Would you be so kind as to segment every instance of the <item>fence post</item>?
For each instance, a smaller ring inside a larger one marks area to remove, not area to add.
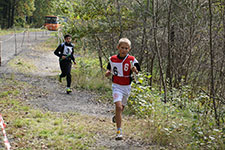
[[[28,37],[28,41],[30,44],[30,36],[29,27],[27,31],[29,31],[27,33]]]
[[[57,41],[58,39],[58,46],[60,44],[59,31],[58,29]]]
[[[1,55],[2,51],[2,41],[0,41],[0,65],[1,67],[1,63],[2,53]]]
[[[17,55],[17,46],[16,35],[16,31],[14,29],[15,41],[15,55]]]
[[[26,29],[23,33],[23,37],[21,45],[21,47],[23,47],[24,39],[26,35],[26,31],[27,33]]]
[[[37,30],[35,30],[35,40],[37,40]]]

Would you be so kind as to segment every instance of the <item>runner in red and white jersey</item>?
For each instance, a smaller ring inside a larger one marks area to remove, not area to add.
[[[131,67],[131,63],[139,69],[138,61],[136,60],[134,56],[130,56],[128,53],[125,57],[120,57],[119,53],[118,55],[111,56],[107,69],[112,71],[110,72],[113,74],[113,78],[112,79],[113,83],[121,85],[130,85],[132,80],[131,75],[132,74]]]
[[[113,83],[112,86],[113,96],[113,100],[115,104],[115,115],[112,119],[116,121],[117,131],[116,140],[122,140],[122,132],[121,125],[122,117],[122,113],[127,102],[127,100],[130,94],[131,88],[131,84],[132,80],[131,76],[132,72],[138,73],[139,70],[140,72],[140,67],[137,60],[136,60],[134,56],[131,56],[127,53],[129,52],[131,48],[131,44],[130,40],[126,38],[123,38],[119,40],[117,47],[118,51],[119,49],[119,54],[111,57],[110,58],[105,75],[107,77],[111,75],[112,73],[112,79]]]

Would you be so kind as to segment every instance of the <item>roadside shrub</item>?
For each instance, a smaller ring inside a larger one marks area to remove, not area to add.
[[[152,87],[152,88],[148,85],[148,81],[151,76],[144,74],[140,74],[138,78],[138,84],[132,84],[132,90],[130,98],[128,101],[128,105],[129,109],[125,112],[149,120],[149,133],[154,142],[160,145],[170,145],[176,148],[204,149],[223,149],[225,144],[224,142],[225,134],[225,127],[218,127],[215,122],[213,109],[212,106],[212,102],[207,94],[201,91],[194,91],[191,87],[186,85],[179,88],[168,91],[168,100],[166,104],[160,99],[163,99],[163,92],[159,91]],[[223,110],[224,106],[221,106],[220,110]],[[221,122],[223,124],[222,119]]]
[[[80,88],[92,90],[108,91],[111,90],[111,86],[109,81],[104,76],[104,72],[99,69],[99,63],[98,59],[94,58],[90,59],[91,58],[85,58],[85,56],[83,56],[76,58],[76,60],[77,64],[75,69],[72,70],[73,82],[75,84],[73,84],[76,88]]]

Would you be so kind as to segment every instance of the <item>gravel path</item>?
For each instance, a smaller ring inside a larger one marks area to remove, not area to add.
[[[31,48],[32,44],[37,44],[45,40],[50,37],[48,37],[33,41],[27,46],[22,49],[19,54],[20,57],[28,58],[34,62],[37,69],[27,74],[20,73],[13,70],[5,63],[0,69],[0,77],[9,76],[13,74],[17,80],[26,82],[33,85],[34,88],[28,90],[37,90],[32,94],[33,100],[28,100],[26,101],[34,106],[32,107],[36,107],[44,109],[48,111],[57,112],[77,112],[79,113],[106,119],[111,120],[112,114],[114,107],[112,104],[103,104],[96,101],[98,95],[89,91],[73,89],[73,93],[69,95],[65,93],[65,87],[57,81],[56,76],[59,72],[59,67],[57,57],[51,52],[45,52]],[[139,150],[145,149],[149,146],[143,146],[138,142],[127,139],[119,142],[114,140],[114,136],[109,136],[109,138],[98,139],[96,146],[97,145],[108,147],[109,149],[124,150],[130,149]],[[11,55],[10,59],[14,57]],[[26,95],[24,97],[26,100]]]
[[[59,68],[58,59],[52,52],[45,52],[32,48],[32,45],[34,45],[44,41],[49,37],[44,38],[30,42],[29,45],[23,47],[20,51],[19,56],[28,60],[32,60],[32,64],[34,64],[36,69],[32,71],[28,74],[23,74],[15,71],[8,67],[7,63],[3,63],[3,65],[0,70],[0,75],[12,74],[12,73],[16,75],[16,79],[22,81],[28,82],[37,88],[44,89],[46,93],[40,93],[43,95],[39,95],[34,99],[29,102],[35,105],[35,106],[44,108],[50,111],[57,112],[80,112],[85,114],[109,116],[109,113],[114,106],[107,104],[100,104],[95,100],[97,96],[96,94],[89,91],[85,91],[79,90],[74,89],[72,93],[68,95],[65,92],[65,87],[60,84],[57,80],[56,77],[59,72]],[[7,53],[4,60],[7,62],[15,56],[11,53]],[[98,106],[101,105],[101,107]]]

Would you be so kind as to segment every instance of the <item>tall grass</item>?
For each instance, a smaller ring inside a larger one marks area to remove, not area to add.
[[[103,92],[104,91],[106,92],[111,90],[111,84],[110,80],[104,77],[104,71],[101,71],[98,58],[95,57],[95,54],[87,56],[88,55],[83,55],[79,57],[76,58],[77,66],[76,64],[75,69],[72,69],[72,73],[73,83],[74,87],[79,88],[81,88],[91,90],[99,91]],[[106,63],[104,63],[105,64],[106,66]],[[103,67],[106,68],[105,66]]]

